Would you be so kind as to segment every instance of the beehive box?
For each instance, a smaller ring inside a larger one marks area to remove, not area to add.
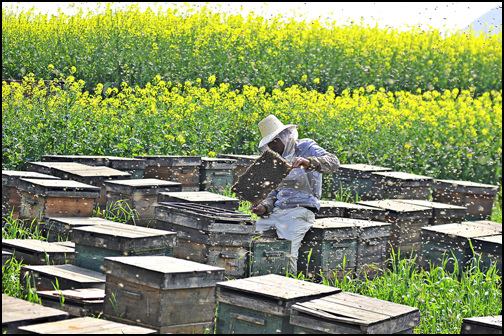
[[[291,249],[291,241],[272,237],[261,236],[256,238],[252,241],[250,252],[249,254],[250,276],[256,276],[270,274],[286,275],[290,261]]]
[[[126,202],[130,209],[134,210],[133,215],[128,219],[125,214],[118,214],[130,224],[145,226],[150,226],[154,224],[154,211],[157,201],[159,192],[180,192],[182,189],[182,184],[178,182],[167,181],[153,178],[146,178],[140,179],[116,181],[105,181],[105,185],[107,196],[107,207],[112,208],[117,202],[122,200]]]
[[[247,273],[247,255],[254,236],[255,222],[246,214],[198,204],[188,203],[170,203],[160,202],[155,211],[156,228],[177,232],[177,244],[173,256],[224,268],[226,276],[235,277],[244,277]]]
[[[166,256],[134,256],[132,257],[109,257],[105,258],[104,266],[107,274],[106,289],[106,298],[115,297],[115,305],[109,300],[105,300],[104,307],[104,315],[107,319],[124,321],[124,322],[155,329],[160,333],[202,333],[207,329],[213,331],[216,306],[215,295],[215,289],[216,283],[224,279],[224,269],[190,261]]]
[[[144,156],[135,156],[135,158],[146,160],[146,167],[144,171],[144,178],[155,178],[170,181],[182,183],[182,191],[200,191],[200,178],[199,178],[201,162],[201,157],[197,156],[180,156],[158,155],[148,155]]]
[[[47,238],[48,242],[69,241],[73,241],[73,229],[82,226],[90,226],[108,223],[112,221],[97,217],[45,217],[39,226],[43,233]]]
[[[411,252],[415,253],[419,252],[422,244],[420,233],[423,226],[430,225],[430,220],[433,216],[433,212],[432,208],[416,205],[408,204],[394,200],[381,200],[377,201],[363,201],[357,203],[367,206],[381,208],[385,210],[385,221],[391,223],[390,232],[388,254],[393,249],[397,256],[398,249],[405,255]],[[376,220],[372,216],[370,220]]]
[[[379,219],[383,221],[385,217],[385,211],[375,208],[353,203],[334,201],[320,200],[320,209],[315,215],[316,218],[338,217],[351,218],[369,218],[372,216],[377,220]],[[379,213],[382,212],[382,216],[380,218]]]
[[[109,222],[107,223],[85,227],[74,228],[73,233],[76,254],[75,261],[75,265],[99,272],[103,271],[103,261],[105,257],[112,256],[127,256],[154,255],[173,256],[173,249],[177,242],[176,238],[177,234],[174,232],[141,227],[119,223]]]
[[[52,216],[56,217],[60,216],[65,217],[69,216],[86,217],[92,216],[94,206],[100,195],[100,188],[91,185],[69,180],[63,180],[27,179],[21,178],[18,187],[21,192],[21,199],[20,218],[39,219]]]
[[[247,155],[225,154],[218,154],[219,159],[220,158],[235,159],[236,161],[236,165],[234,169],[233,178],[233,184],[237,182],[238,177],[242,175],[253,163],[258,157],[259,159],[259,155]]]
[[[401,172],[371,172],[372,192],[376,200],[391,199],[413,199],[428,200],[431,192],[430,188],[433,183],[433,178],[425,176]]]
[[[131,174],[115,169],[103,166],[92,166],[71,162],[29,162],[27,165],[27,170],[50,174],[65,180],[72,180],[94,186],[100,188],[100,196],[97,202],[101,209],[105,209],[106,205],[106,190],[104,184],[105,181],[112,180],[120,180],[131,179]]]
[[[471,261],[474,256],[468,239],[470,239],[501,234],[502,230],[498,230],[494,228],[484,227],[477,225],[473,225],[470,223],[458,223],[438,225],[434,226],[421,228],[421,237],[422,241],[421,258],[419,258],[419,264],[425,267],[431,263],[436,266],[440,265],[444,254],[447,257],[453,257],[457,262],[459,266],[459,270],[463,270]],[[454,269],[454,263],[451,258],[446,264],[445,269],[451,273]]]
[[[35,239],[2,239],[2,250],[13,253],[16,260],[28,265],[45,265],[49,264],[53,265],[70,264],[74,264],[75,249],[52,243]]]
[[[313,283],[274,274],[270,274],[242,279],[217,283],[216,296],[219,306],[216,327],[216,334],[244,333],[249,334],[273,334],[277,333],[288,334],[293,332],[294,327],[289,321],[292,307],[295,303],[302,302],[340,292],[338,288]]]
[[[299,334],[394,334],[413,333],[413,329],[420,323],[420,311],[416,308],[348,292],[341,292],[332,295],[292,305],[292,313],[290,317],[290,323],[295,326],[293,333]]]
[[[409,204],[416,205],[424,206],[433,209],[433,215],[430,221],[430,225],[435,225],[453,223],[460,223],[466,218],[467,212],[467,208],[462,206],[458,206],[444,203],[425,201],[426,200],[398,200],[398,201]]]
[[[223,158],[214,158],[202,157],[202,163],[200,167],[200,191],[208,191],[223,192],[229,185],[229,187],[233,185],[234,174],[234,170],[236,166],[236,160]]]
[[[356,265],[357,233],[356,228],[351,219],[324,218],[322,219],[316,219],[314,224],[306,233],[299,248],[298,261],[298,270],[304,272],[307,277],[340,278],[349,272],[354,274]],[[345,266],[343,266],[345,258]]]
[[[194,192],[160,192],[158,195],[158,202],[174,202],[181,203],[185,202],[189,203],[200,204],[224,209],[232,211],[237,211],[239,208],[239,200],[236,198],[220,195],[212,192],[206,191],[198,191]]]
[[[13,218],[18,218],[19,214],[21,199],[21,194],[18,188],[20,178],[43,179],[60,179],[57,177],[46,174],[43,174],[35,172],[19,171],[2,170],[2,217],[6,217],[12,213]]]
[[[147,328],[129,325],[97,318],[87,317],[79,317],[48,323],[41,323],[28,326],[19,327],[20,332],[26,334],[156,334],[155,330]]]
[[[2,293],[2,333],[15,334],[21,333],[19,329],[21,327],[44,322],[49,322],[67,319],[69,315],[68,313],[57,309],[45,307],[35,303],[30,302],[17,298],[12,297]]]
[[[499,190],[499,186],[471,182],[467,181],[445,180],[439,180],[435,179],[433,185],[433,201],[467,207],[467,220],[483,220],[490,219],[495,196]]]
[[[67,264],[63,265],[30,265],[21,267],[20,278],[20,282],[25,288],[30,280],[31,286],[37,290],[53,290],[56,288],[61,290],[85,288],[94,288],[105,289],[105,277],[102,273],[73,265]]]
[[[60,309],[68,313],[73,316],[99,316],[103,311],[103,304],[105,297],[105,290],[96,288],[82,288],[84,289],[66,290],[51,290],[37,291],[37,294],[43,306]]]
[[[476,256],[477,258],[481,258],[481,269],[485,271],[489,269],[492,263],[496,265],[497,273],[502,277],[502,234],[478,238],[474,238],[472,242]]]
[[[468,318],[464,318],[461,327],[461,334],[502,334],[502,315],[498,315],[494,316],[476,317]]]
[[[349,192],[352,199],[356,199],[357,197],[361,200],[372,200],[376,199],[372,189],[373,183],[371,179],[371,173],[376,172],[382,172],[391,171],[391,168],[377,166],[365,164],[342,164],[333,175],[332,190],[332,195],[333,199],[337,195],[342,193],[345,195]]]
[[[126,172],[130,174],[132,179],[139,179],[143,178],[143,172],[146,166],[145,160],[133,158],[128,158],[112,156],[98,156],[76,155],[42,155],[41,160],[43,162],[73,162],[93,166],[105,166]]]

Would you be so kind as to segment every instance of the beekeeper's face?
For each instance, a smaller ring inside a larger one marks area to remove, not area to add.
[[[279,138],[275,138],[274,140],[269,143],[268,142],[268,147],[272,150],[276,152],[281,155],[283,154],[284,149],[285,145],[283,143]]]

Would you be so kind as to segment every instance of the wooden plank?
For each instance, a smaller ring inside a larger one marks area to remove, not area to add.
[[[21,266],[21,272],[22,276],[20,281],[24,284],[26,284],[28,274],[32,274],[32,280],[35,284],[37,290],[54,290],[56,283],[55,279],[58,279],[59,289],[93,288],[104,288],[106,277],[98,272],[83,268],[68,264],[64,265],[55,265],[33,266]]]
[[[116,180],[104,181],[106,188],[107,192],[114,192],[129,195],[147,195],[156,194],[161,191],[167,192],[168,191],[181,191],[182,187],[182,184],[178,182],[168,181],[152,178],[145,178],[143,179],[121,180]]]
[[[2,239],[2,248],[9,252],[13,253],[16,260],[21,261],[25,264],[32,265],[46,265],[48,261],[51,264],[64,264],[69,263],[73,264],[75,250],[76,249],[35,239]]]
[[[438,225],[431,227],[423,227],[422,230],[431,231],[440,235],[445,235],[448,237],[459,236],[457,237],[471,238],[489,236],[498,234],[503,232],[495,228],[477,225],[471,225],[471,222],[467,222],[465,223],[454,223],[448,224]]]

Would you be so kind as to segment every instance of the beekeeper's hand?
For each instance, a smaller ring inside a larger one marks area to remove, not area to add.
[[[302,168],[307,169],[309,168],[311,164],[309,160],[305,158],[299,157],[295,157],[292,162],[292,168]]]
[[[266,208],[261,204],[257,205],[258,206],[251,205],[249,208],[250,211],[255,214],[259,216],[263,215],[266,211]]]

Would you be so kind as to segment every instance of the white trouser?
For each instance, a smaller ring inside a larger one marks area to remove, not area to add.
[[[286,239],[291,241],[290,272],[292,274],[297,275],[297,267],[298,251],[301,245],[302,240],[305,234],[313,224],[315,220],[315,216],[313,212],[303,207],[297,207],[295,208],[283,209],[275,208],[271,214],[266,218],[259,218],[256,222],[256,233],[261,234],[266,233],[271,230],[276,230],[276,233],[279,238]]]

